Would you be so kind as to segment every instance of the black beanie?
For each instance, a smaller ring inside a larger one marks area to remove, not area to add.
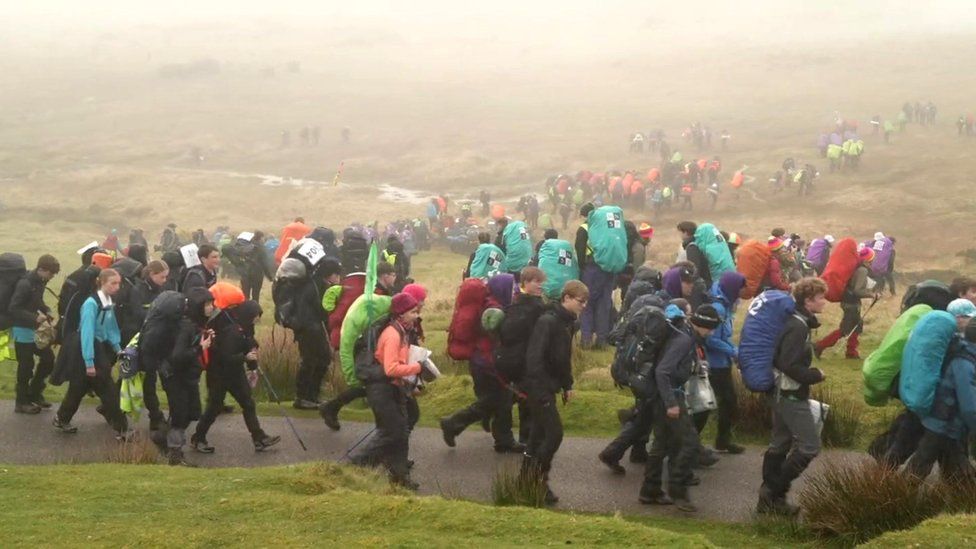
[[[717,328],[721,325],[721,319],[716,309],[711,304],[704,304],[699,306],[690,319],[690,322],[696,326],[707,329],[713,330]]]

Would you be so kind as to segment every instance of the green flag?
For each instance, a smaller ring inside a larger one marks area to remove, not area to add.
[[[378,251],[375,240],[371,245],[367,261],[366,268],[365,295],[374,295],[377,282],[377,273]]]

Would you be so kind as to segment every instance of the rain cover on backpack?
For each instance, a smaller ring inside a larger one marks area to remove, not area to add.
[[[538,266],[546,275],[546,280],[543,286],[544,293],[550,300],[558,300],[565,284],[570,280],[579,279],[580,274],[578,261],[573,245],[566,240],[549,239],[544,241],[539,251]]]
[[[865,246],[874,250],[875,254],[875,258],[870,265],[871,272],[875,275],[882,275],[886,274],[889,268],[891,256],[893,249],[893,244],[890,238],[886,237],[880,240],[874,240],[865,242]]]
[[[453,315],[448,330],[448,355],[455,360],[470,360],[473,354],[481,332],[481,318],[489,290],[484,280],[473,278],[469,278],[463,281],[456,297]]]
[[[863,365],[862,372],[864,382],[863,391],[865,402],[871,406],[884,406],[891,395],[891,389],[895,379],[901,371],[903,354],[910,335],[918,321],[933,310],[929,305],[920,304],[912,307],[900,315],[888,331],[878,348],[868,356]]]
[[[828,287],[826,298],[831,302],[840,302],[842,298],[847,285],[860,263],[856,241],[852,238],[844,238],[837,243],[829,258],[827,265],[820,278],[824,280]]]
[[[493,244],[487,243],[483,243],[478,246],[471,264],[469,275],[473,278],[486,279],[500,273],[506,257],[506,254],[499,248]]]
[[[529,262],[533,252],[531,239],[528,230],[523,222],[519,221],[511,221],[506,226],[503,232],[503,238],[505,245],[505,254],[502,269],[502,271],[510,273],[519,273]]]
[[[737,270],[745,277],[746,282],[740,293],[741,299],[750,299],[756,296],[766,275],[772,254],[767,244],[753,240],[749,240],[740,246],[738,250],[738,257]]]
[[[726,272],[735,271],[736,267],[726,240],[715,226],[709,223],[702,223],[695,232],[695,243],[707,259],[712,280],[717,281]]]
[[[773,363],[777,344],[787,321],[795,313],[796,303],[789,293],[779,290],[767,290],[755,298],[750,305],[740,334],[739,357],[739,366],[744,384],[752,392],[766,392],[772,389],[774,385]]]
[[[618,274],[624,271],[627,265],[628,257],[627,235],[624,226],[622,209],[617,206],[608,205],[599,207],[589,213],[587,220],[588,246],[594,262],[605,272]]]
[[[919,320],[912,331],[904,350],[899,385],[899,397],[909,410],[922,417],[929,414],[935,397],[935,393],[941,379],[942,369],[950,343],[957,330],[957,324],[954,316],[944,311],[932,311]]]

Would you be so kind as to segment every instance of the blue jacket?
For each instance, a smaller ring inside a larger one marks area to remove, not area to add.
[[[120,332],[113,306],[104,307],[99,297],[100,293],[85,300],[82,306],[80,316],[80,328],[79,326],[82,355],[86,368],[95,366],[95,342],[108,342],[117,354],[120,350]]]
[[[723,321],[705,341],[705,349],[709,367],[713,369],[731,368],[733,358],[738,358],[738,348],[732,343],[733,331],[733,303],[721,290],[717,282],[712,285],[710,293],[712,300],[711,304],[716,310]]]
[[[958,340],[953,342],[950,351],[951,358],[940,381],[930,415],[921,419],[923,426],[929,430],[956,440],[962,440],[970,433],[976,432],[976,358],[976,344]]]

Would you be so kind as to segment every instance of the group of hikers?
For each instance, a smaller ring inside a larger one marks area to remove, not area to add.
[[[670,146],[665,139],[665,134],[662,129],[643,132],[635,132],[630,137],[630,152],[636,154],[650,153],[654,153],[660,149],[662,160],[666,160],[671,156]],[[697,151],[711,150],[714,133],[708,125],[704,125],[700,122],[694,122],[682,131],[682,136],[685,141],[694,145]],[[719,135],[722,151],[727,150],[732,137],[728,130],[722,129]]]

